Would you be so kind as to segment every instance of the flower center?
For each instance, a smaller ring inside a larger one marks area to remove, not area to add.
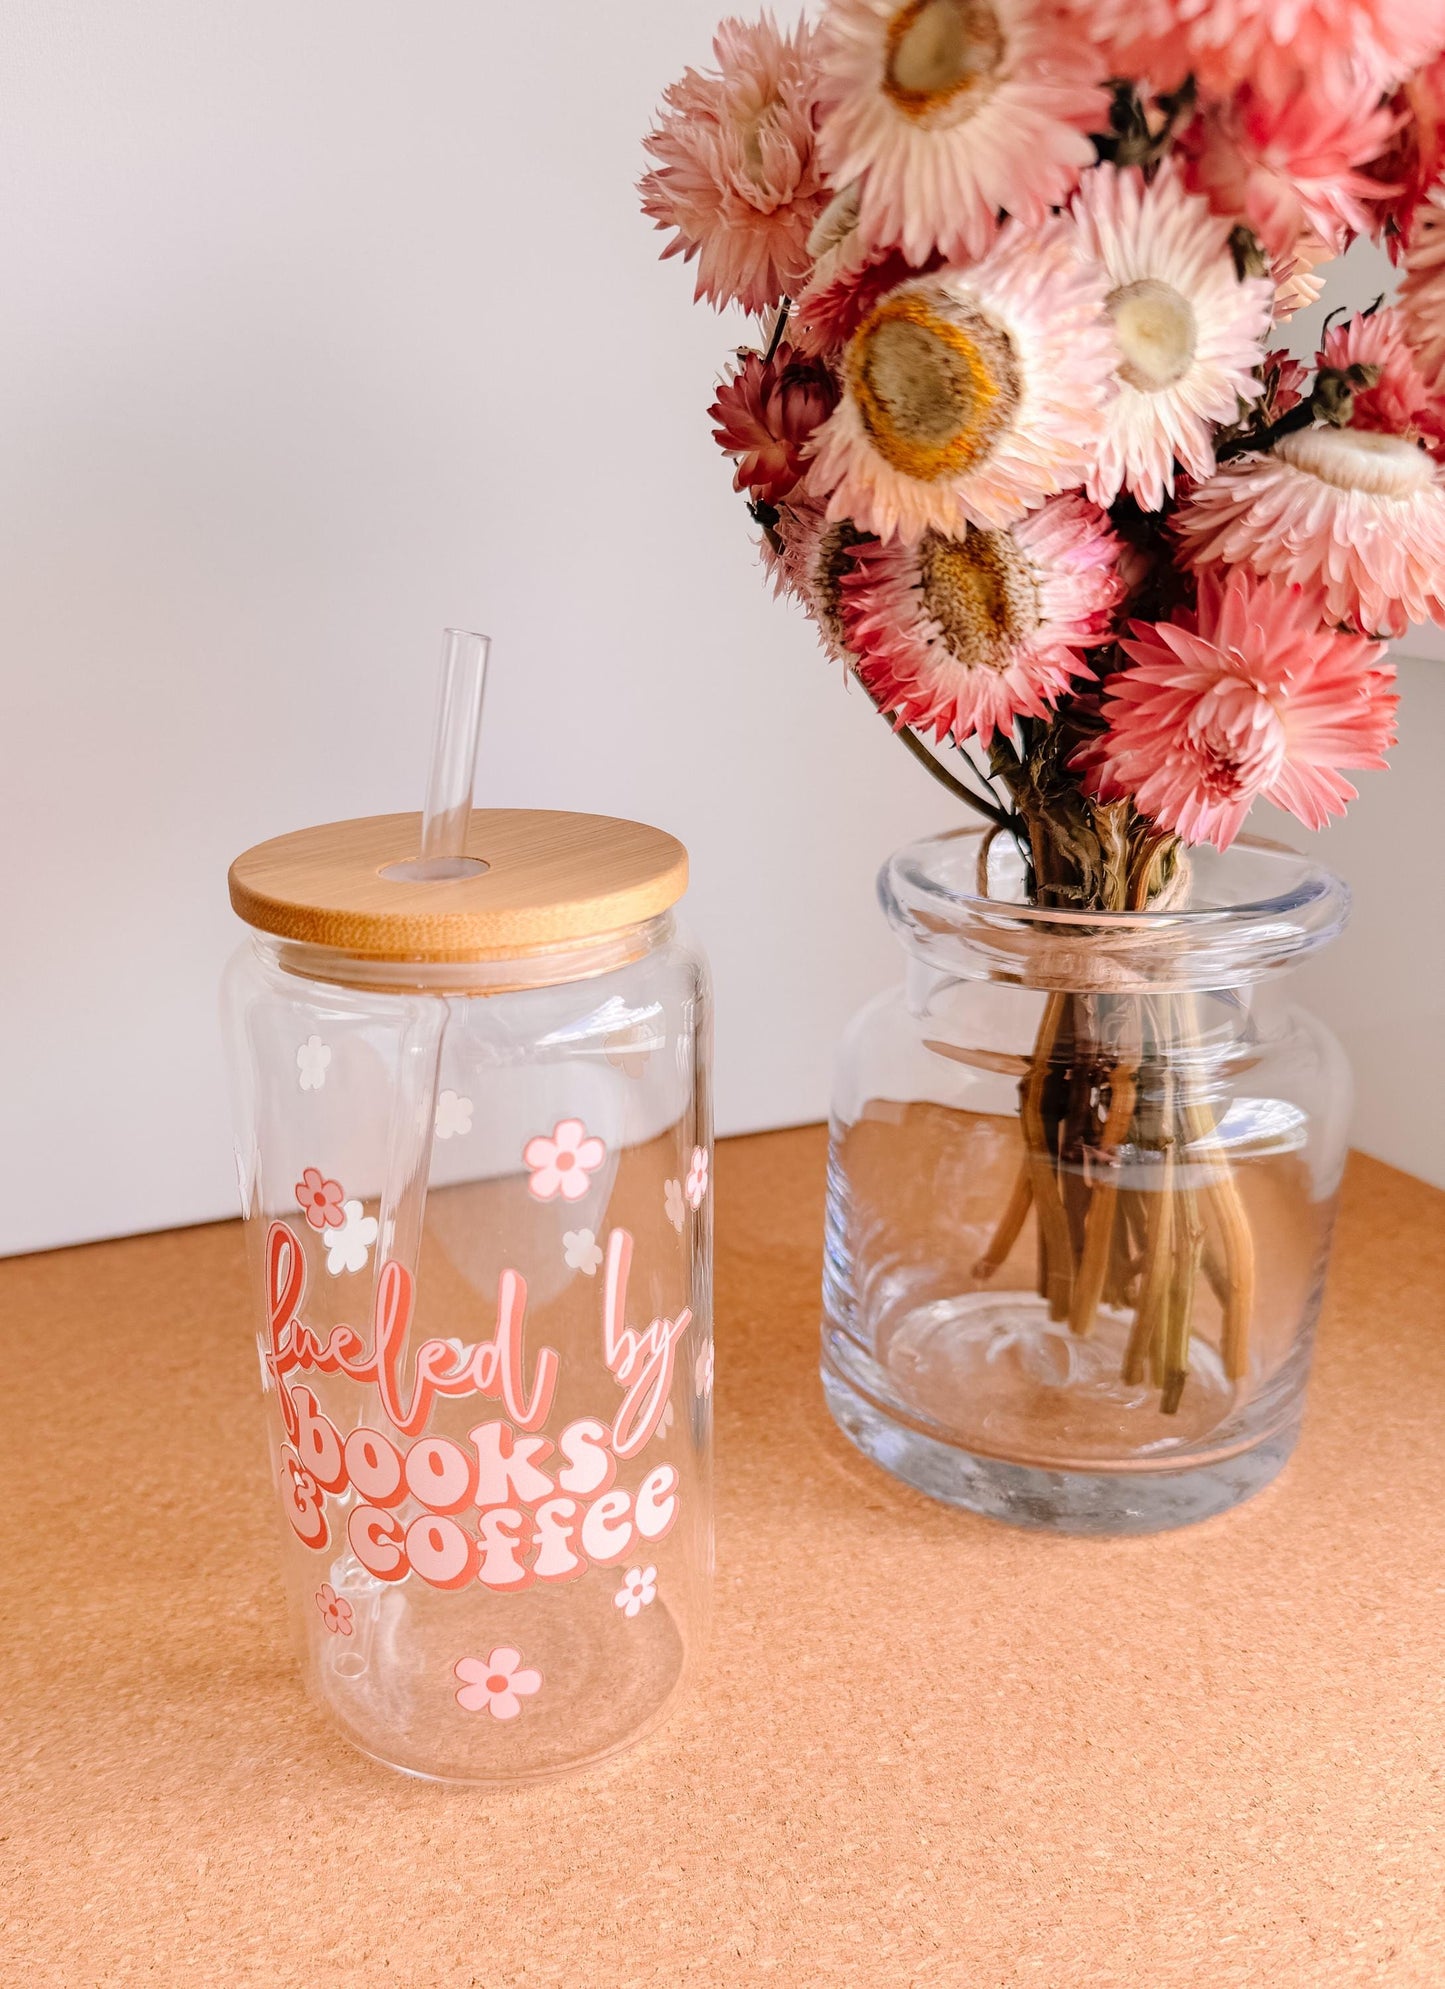
[[[1263,789],[1277,776],[1285,755],[1284,725],[1272,702],[1252,681],[1225,675],[1200,700],[1189,722],[1189,736],[1198,758],[1197,772],[1212,800],[1227,800]]]
[[[918,119],[983,85],[999,67],[1005,45],[997,15],[986,0],[914,0],[895,13],[888,27],[884,90],[907,115]]]
[[[842,615],[842,578],[852,567],[851,550],[862,541],[862,536],[850,520],[845,519],[827,527],[820,537],[807,579],[807,592],[814,610],[831,640],[841,648],[846,646],[846,630]]]
[[[1423,450],[1401,437],[1381,432],[1323,426],[1299,431],[1279,439],[1272,452],[1278,459],[1339,489],[1392,499],[1406,499],[1430,488],[1434,480],[1433,463]]]
[[[1015,659],[1019,645],[1039,626],[1036,584],[1031,568],[1008,532],[970,530],[961,541],[930,532],[924,537],[918,552],[923,602],[929,616],[936,623],[950,652],[966,666],[1006,671]]]
[[[859,181],[854,181],[833,196],[813,226],[806,245],[809,256],[816,261],[842,244],[858,225],[861,187]]]
[[[1118,371],[1123,380],[1140,392],[1157,392],[1173,384],[1187,371],[1194,357],[1198,328],[1192,306],[1178,291],[1158,279],[1146,278],[1115,289],[1106,300],[1122,356]]]
[[[486,1683],[486,1688],[488,1692],[494,1695],[507,1691],[510,1687],[510,1679],[500,1674],[495,1673],[488,1676]]]
[[[553,1165],[557,1171],[564,1172],[572,1168],[575,1163],[575,1157],[571,1152],[563,1151],[556,1155]]]
[[[964,307],[944,318],[921,293],[886,298],[865,322],[850,344],[846,361],[849,384],[871,443],[885,461],[904,474],[925,482],[957,478],[985,455],[1018,406],[1017,374],[1006,333],[983,316]]]

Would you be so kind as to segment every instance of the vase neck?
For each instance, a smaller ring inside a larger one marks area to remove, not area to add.
[[[1146,911],[1118,912],[1038,906],[1022,901],[1022,870],[1001,836],[988,849],[985,830],[966,827],[907,845],[890,859],[879,876],[880,900],[895,932],[912,957],[945,974],[1035,988],[1087,992],[1198,990],[1242,985],[1286,971],[1339,934],[1349,913],[1349,890],[1332,873],[1283,845],[1245,838],[1223,853],[1208,849],[1192,852],[1186,892]]]

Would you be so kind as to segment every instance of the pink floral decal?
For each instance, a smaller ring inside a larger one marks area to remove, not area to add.
[[[523,1151],[523,1162],[531,1172],[529,1191],[539,1200],[551,1200],[560,1194],[565,1201],[576,1201],[587,1192],[591,1175],[603,1165],[607,1149],[600,1138],[588,1135],[581,1120],[567,1119],[556,1124],[550,1138],[539,1134],[529,1141]]]
[[[705,1397],[711,1394],[714,1383],[715,1361],[713,1345],[709,1341],[701,1350],[695,1363],[694,1374],[696,1392],[699,1397]]]
[[[709,1159],[706,1149],[694,1148],[684,1187],[684,1191],[688,1204],[694,1211],[698,1210],[707,1192],[709,1176]]]
[[[488,1711],[495,1719],[515,1719],[521,1711],[521,1698],[535,1694],[542,1686],[542,1674],[533,1668],[521,1668],[521,1654],[514,1648],[504,1646],[494,1649],[486,1659],[462,1658],[454,1666],[454,1676],[463,1683],[455,1695],[459,1705],[466,1711]]]
[[[353,1632],[353,1612],[351,1604],[344,1598],[338,1596],[331,1584],[326,1583],[319,1588],[315,1596],[315,1601],[321,1613],[327,1629],[330,1633],[350,1636]]]
[[[316,1230],[342,1227],[346,1220],[343,1208],[344,1190],[338,1182],[326,1179],[319,1169],[309,1167],[304,1170],[302,1179],[295,1187],[296,1199],[309,1225]]]
[[[664,1192],[664,1208],[667,1219],[680,1234],[685,1224],[686,1212],[682,1184],[673,1178],[665,1181]]]
[[[648,1566],[644,1568],[632,1568],[626,1572],[621,1586],[614,1596],[614,1603],[629,1619],[637,1616],[643,1607],[651,1603],[656,1597],[656,1566]]]

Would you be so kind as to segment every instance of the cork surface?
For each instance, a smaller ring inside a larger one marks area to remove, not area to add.
[[[1114,1545],[1020,1534],[929,1504],[859,1460],[827,1422],[815,1379],[823,1135],[813,1129],[722,1144],[718,1154],[718,1588],[714,1640],[693,1696],[642,1747],[583,1777],[496,1795],[412,1783],[373,1766],[326,1732],[293,1679],[283,1629],[239,1229],[217,1225],[0,1264],[7,1526],[0,1604],[0,1982],[26,1989],[138,1983],[622,1989],[693,1984],[876,1989],[1202,1989],[1445,1984],[1445,1196],[1369,1160],[1352,1162],[1303,1443],[1290,1469],[1251,1506],[1187,1533]]]

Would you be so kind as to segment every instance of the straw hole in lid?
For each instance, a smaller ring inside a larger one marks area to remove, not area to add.
[[[468,856],[446,856],[442,857],[408,859],[381,867],[377,873],[380,877],[391,881],[414,882],[430,882],[451,881],[477,876],[489,870],[490,866],[484,859]]]

